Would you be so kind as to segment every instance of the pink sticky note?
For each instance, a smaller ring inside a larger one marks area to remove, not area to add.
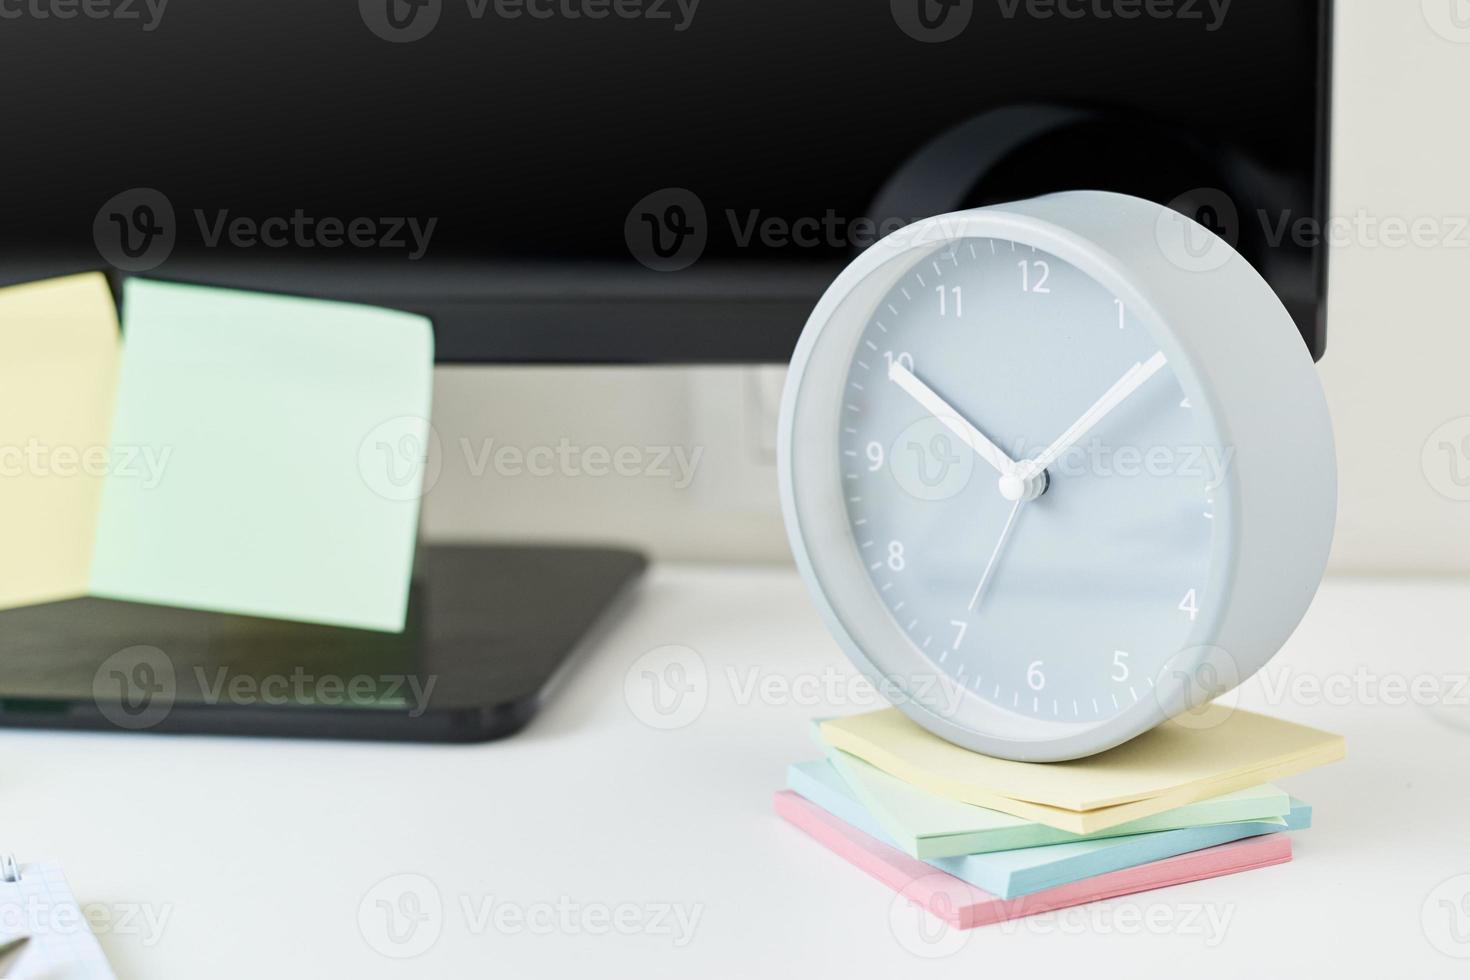
[[[1281,833],[1250,838],[1109,873],[1010,900],[1002,899],[937,869],[859,831],[789,790],[775,793],[775,812],[835,853],[956,928],[966,929],[1125,895],[1288,862],[1292,858],[1289,835]]]

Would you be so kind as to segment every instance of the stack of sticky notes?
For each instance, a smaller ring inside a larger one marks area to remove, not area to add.
[[[835,853],[957,928],[967,928],[1123,895],[1290,861],[1290,835],[1309,826],[1312,808],[1273,785],[1271,781],[1343,758],[1345,741],[1339,736],[1238,709],[1204,728],[1170,722],[1100,755],[1064,763],[1017,763],[974,753],[931,734],[895,708],[817,723],[815,732],[826,758],[790,766],[786,789],[775,795],[776,812]]]

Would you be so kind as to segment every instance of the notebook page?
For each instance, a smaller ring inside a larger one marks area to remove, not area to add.
[[[20,935],[30,935],[30,941],[5,964],[2,975],[8,980],[116,980],[99,944],[70,889],[59,865],[31,863],[20,866],[20,880],[12,882],[0,880],[0,943]]]

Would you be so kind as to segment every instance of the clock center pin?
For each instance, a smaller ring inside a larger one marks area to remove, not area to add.
[[[1050,482],[1048,471],[1044,470],[1039,473],[1027,475],[1017,472],[1004,473],[999,479],[999,492],[1006,500],[1015,502],[1035,500],[1047,491]]]

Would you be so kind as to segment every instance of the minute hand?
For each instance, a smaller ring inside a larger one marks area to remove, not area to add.
[[[1038,457],[1020,462],[1020,470],[1026,477],[1044,470],[1070,449],[1115,408],[1168,363],[1162,352],[1156,352],[1148,361],[1134,365],[1077,420]]]

